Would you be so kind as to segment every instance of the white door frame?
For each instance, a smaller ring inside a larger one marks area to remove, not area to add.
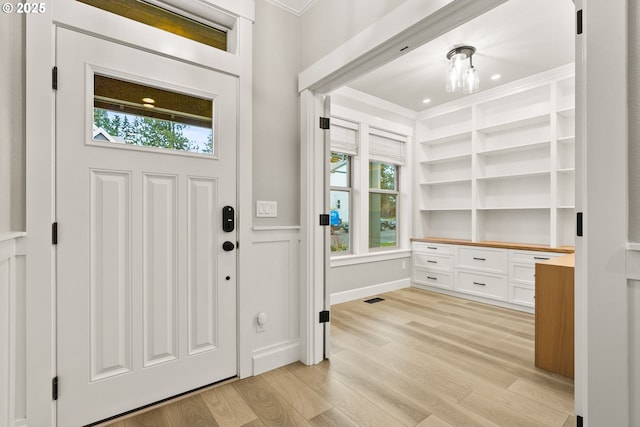
[[[56,269],[56,253],[50,237],[55,209],[55,92],[52,88],[52,69],[55,64],[55,25],[63,26],[162,54],[179,60],[194,63],[239,77],[238,144],[237,187],[237,225],[240,248],[251,247],[252,200],[252,25],[255,18],[253,0],[208,0],[213,16],[221,11],[231,17],[234,23],[231,33],[233,51],[224,52],[106,13],[95,19],[95,11],[88,6],[72,0],[45,1],[44,13],[26,15],[26,186],[27,270],[26,274],[27,344],[27,419],[29,425],[56,425],[55,403],[52,399],[52,380],[56,373],[55,279]],[[248,281],[238,268],[238,376],[243,377],[251,375],[251,323],[240,321],[252,317],[254,313],[249,313],[250,289]],[[238,251],[238,266],[250,264],[250,251]],[[168,4],[183,6],[194,3],[183,0],[169,0]],[[64,392],[64,379],[60,379],[60,393]],[[136,34],[133,40],[122,36]],[[61,230],[61,240],[65,231]]]
[[[575,388],[576,412],[584,417],[584,425],[612,424],[629,426],[629,332],[625,267],[624,263],[627,231],[626,188],[626,158],[627,152],[626,57],[626,1],[611,5],[596,1],[576,0],[576,10],[584,9],[584,35],[576,38],[576,174],[576,210],[585,212],[584,237],[576,240],[576,357]],[[301,216],[303,254],[301,266],[302,296],[301,326],[303,346],[301,360],[309,365],[322,361],[322,325],[318,323],[317,313],[322,310],[322,233],[317,230],[318,213],[322,213],[322,195],[325,190],[321,177],[323,157],[318,152],[321,138],[316,121],[321,112],[323,95],[381,65],[422,44],[499,4],[505,0],[478,1],[458,0],[434,2],[434,9],[427,9],[422,0],[409,0],[299,74],[299,90],[301,94],[301,165],[302,177]],[[602,167],[603,162],[614,165],[615,171]],[[587,103],[589,96],[599,101]],[[615,284],[611,289],[602,283]],[[621,191],[610,191],[614,185]],[[587,234],[592,246],[587,245]]]

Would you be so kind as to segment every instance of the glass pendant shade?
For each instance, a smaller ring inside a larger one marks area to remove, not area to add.
[[[463,93],[469,94],[477,92],[479,89],[479,79],[478,74],[475,68],[471,66],[471,67],[466,70],[463,81]]]
[[[479,91],[479,79],[477,71],[473,66],[472,61],[472,56],[476,50],[473,46],[459,46],[448,52],[447,57],[449,61],[449,68],[447,73],[446,88],[446,92],[454,92],[461,91],[464,93],[473,93]]]

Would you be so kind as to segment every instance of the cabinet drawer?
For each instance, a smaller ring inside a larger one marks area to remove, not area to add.
[[[461,271],[457,271],[456,280],[456,290],[467,293],[490,298],[503,300],[507,300],[508,292],[508,285],[506,276],[499,276],[480,274],[472,272]]]
[[[453,267],[453,255],[447,255],[443,256],[430,253],[424,253],[414,252],[413,257],[413,262],[415,267],[433,268],[451,270]]]
[[[512,262],[529,263],[534,264],[538,262],[544,261],[564,255],[560,253],[546,252],[529,251],[515,250],[509,250],[509,261]]]
[[[454,245],[439,244],[424,242],[413,242],[412,247],[413,251],[428,253],[440,254],[447,255],[453,255],[454,251]]]
[[[503,249],[464,247],[462,246],[458,248],[458,267],[475,269],[495,273],[506,274],[508,265],[508,254],[507,250]]]
[[[512,283],[510,286],[511,295],[510,293],[510,302],[517,304],[525,305],[531,307],[535,307],[535,288]]]
[[[449,289],[453,289],[453,276],[449,273],[437,272],[426,270],[420,269],[416,269],[415,268],[413,282],[441,288]]]
[[[509,275],[511,280],[524,283],[535,284],[535,264],[511,263],[510,268]]]

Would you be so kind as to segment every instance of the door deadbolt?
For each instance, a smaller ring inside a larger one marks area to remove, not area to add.
[[[235,249],[235,244],[230,241],[225,241],[222,246],[223,250],[229,252],[227,251],[231,251]]]

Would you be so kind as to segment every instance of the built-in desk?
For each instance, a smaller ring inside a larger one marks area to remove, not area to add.
[[[574,255],[572,254],[536,263],[535,272],[535,366],[560,374],[567,377],[574,378]]]

